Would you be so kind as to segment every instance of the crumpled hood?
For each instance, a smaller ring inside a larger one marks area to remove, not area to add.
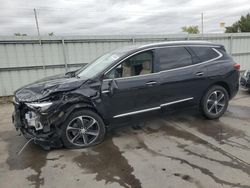
[[[65,76],[67,75],[63,74],[62,75],[58,75],[44,78],[35,82],[25,86],[19,89],[15,92],[15,95],[18,101],[30,102],[37,101],[46,97],[47,97],[53,93],[66,91],[73,90],[80,87],[83,83],[87,81],[87,80],[88,79]]]

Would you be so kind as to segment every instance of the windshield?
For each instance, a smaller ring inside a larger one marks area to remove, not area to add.
[[[95,60],[91,63],[90,63],[79,70],[76,73],[77,76],[82,77],[91,78],[96,76],[106,69],[109,66],[116,60],[122,56],[124,54],[120,52],[111,52],[106,54],[105,54]]]
[[[120,58],[131,50],[136,48],[138,46],[134,45],[130,45],[132,46],[126,46],[113,51],[105,54],[98,58],[92,62],[88,64],[79,70],[77,71],[75,75],[79,77],[92,78],[98,75],[102,72],[108,67],[113,64],[114,61]]]

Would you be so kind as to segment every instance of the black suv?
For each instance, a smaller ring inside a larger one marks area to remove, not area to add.
[[[183,42],[168,42],[136,46],[130,46],[115,50],[100,57],[91,63],[76,71],[57,76],[47,78],[26,86],[20,89],[15,92],[14,101],[15,111],[13,115],[13,120],[15,127],[21,131],[26,138],[32,138],[37,143],[43,146],[56,147],[63,146],[71,148],[87,147],[101,142],[104,138],[107,128],[112,127],[112,120],[122,119],[151,111],[155,111],[165,108],[181,108],[189,106],[198,106],[207,119],[213,119],[218,118],[223,115],[227,108],[229,100],[235,96],[239,87],[239,70],[240,66],[234,62],[232,58],[227,54],[224,47],[220,45],[208,42],[194,41]]]

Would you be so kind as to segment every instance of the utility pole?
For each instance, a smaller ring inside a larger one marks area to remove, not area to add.
[[[41,45],[41,39],[40,35],[39,26],[38,22],[36,9],[34,7],[34,13],[36,24],[38,36],[40,45]]]
[[[46,76],[46,70],[44,57],[44,53],[43,46],[41,40],[40,34],[38,21],[36,9],[34,7],[34,13],[36,24],[37,32],[39,40],[39,42],[41,50],[42,63],[43,63],[44,76]]]
[[[203,25],[203,11],[201,14],[201,29],[202,39],[203,41],[203,31],[204,33],[203,28],[204,30]]]

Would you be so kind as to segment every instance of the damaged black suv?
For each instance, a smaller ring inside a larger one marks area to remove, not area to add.
[[[136,46],[125,47],[106,54],[100,57],[91,63],[76,71],[66,73],[66,74],[43,79],[17,90],[14,95],[14,102],[15,110],[13,114],[13,121],[16,128],[22,132],[25,137],[45,147],[57,147],[64,146],[68,148],[80,148],[94,145],[101,142],[104,138],[107,129],[114,126],[113,120],[122,119],[140,114],[144,114],[150,111],[156,111],[162,109],[176,109],[191,106],[197,106],[208,119],[220,118],[226,110],[228,105],[228,101],[236,95],[239,87],[239,70],[240,66],[234,62],[232,58],[226,53],[225,48],[221,45],[215,44],[208,42],[194,41],[192,42],[168,42]]]

